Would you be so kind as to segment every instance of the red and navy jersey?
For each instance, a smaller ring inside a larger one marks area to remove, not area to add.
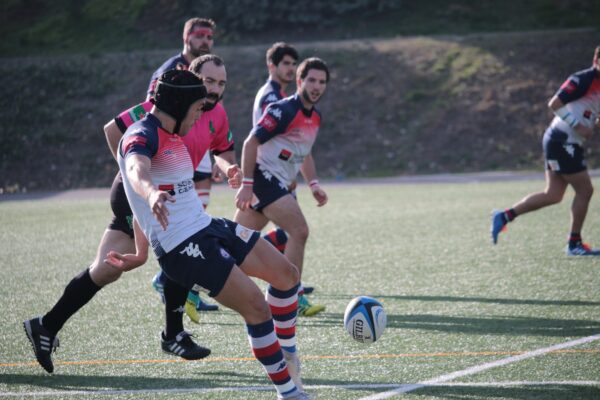
[[[259,121],[250,133],[256,137],[261,145],[258,147],[257,162],[263,168],[275,176],[288,187],[296,177],[304,158],[310,153],[317,136],[321,123],[321,113],[313,107],[310,111],[304,108],[298,94],[297,94],[269,105]]]
[[[582,125],[593,128],[595,120],[600,114],[600,77],[597,71],[593,68],[589,68],[572,74],[561,86],[556,95],[565,105],[567,109]],[[567,142],[572,143],[582,144],[583,138],[568,124],[556,115],[552,122],[551,127],[568,134]]]
[[[149,83],[147,92],[147,96],[153,96],[156,85],[156,82],[164,72],[174,69],[180,69],[187,70],[189,66],[189,62],[185,58],[182,53],[174,56],[165,61],[153,74]]]
[[[159,120],[153,114],[149,114],[141,120],[136,122],[128,128],[119,144],[118,161],[126,194],[134,215],[152,246],[155,254],[159,257],[170,251],[193,234],[206,227],[210,223],[211,217],[203,211],[203,207],[194,189],[193,176],[194,169],[187,147],[181,137],[166,131],[162,128]],[[167,191],[175,197],[175,202],[166,204],[169,210],[169,225],[164,231],[153,215],[148,202],[134,191],[126,172],[126,159],[132,155],[140,155],[151,160],[150,177],[153,183],[158,189]]]
[[[252,125],[255,126],[258,122],[265,110],[268,105],[272,103],[280,100],[288,96],[286,94],[282,89],[280,84],[270,79],[259,89],[256,95],[253,108],[253,118]]]

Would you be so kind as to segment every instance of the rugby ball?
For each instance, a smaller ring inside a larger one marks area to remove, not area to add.
[[[385,329],[387,321],[387,317],[382,304],[373,298],[366,296],[360,296],[351,300],[347,306],[344,315],[344,326],[346,330],[353,339],[359,342],[369,344],[379,340]]]

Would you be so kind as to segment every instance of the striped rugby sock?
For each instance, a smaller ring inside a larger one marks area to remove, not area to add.
[[[286,397],[296,393],[298,390],[291,378],[278,340],[275,334],[273,320],[268,321],[254,325],[247,324],[247,332],[254,356],[262,364],[270,379],[274,385],[280,397]]]
[[[291,353],[295,352],[297,343],[296,334],[296,324],[298,304],[298,284],[289,290],[283,291],[279,290],[269,285],[266,294],[266,300],[270,307],[273,318],[276,335],[282,348]]]

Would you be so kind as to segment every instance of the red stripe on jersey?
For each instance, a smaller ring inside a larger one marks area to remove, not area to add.
[[[275,341],[275,342],[268,346],[263,348],[253,348],[253,354],[258,358],[262,358],[271,356],[281,349],[280,345],[278,341]]]
[[[131,147],[138,145],[146,147],[147,140],[146,137],[138,136],[128,136],[124,141],[122,146],[123,152],[123,154],[127,154]]]
[[[166,184],[164,185],[159,185],[157,189],[165,191],[174,190],[174,185],[172,184]]]
[[[576,90],[576,88],[577,88],[575,83],[569,79],[568,79],[561,85],[560,89],[569,94],[570,94]]]

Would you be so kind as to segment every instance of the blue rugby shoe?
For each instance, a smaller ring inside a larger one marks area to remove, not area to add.
[[[567,245],[566,252],[567,256],[600,256],[600,250],[596,249],[592,249],[590,245],[586,243],[580,243],[575,246],[571,247]]]
[[[493,244],[497,244],[499,233],[502,231],[506,231],[506,227],[507,223],[506,218],[503,211],[493,210],[491,218],[491,233]]]
[[[162,275],[160,271],[153,277],[152,281],[152,285],[156,292],[160,295],[162,303],[164,304],[165,303],[164,292],[164,284],[162,280]]]

